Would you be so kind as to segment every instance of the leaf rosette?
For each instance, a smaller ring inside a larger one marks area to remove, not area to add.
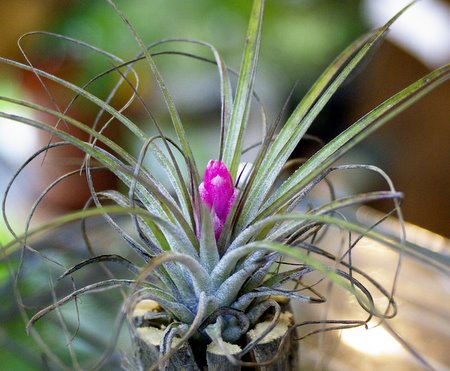
[[[393,212],[401,219],[400,203],[402,197],[383,170],[367,165],[334,165],[339,158],[375,130],[430,91],[447,80],[450,75],[450,65],[437,69],[380,104],[341,133],[306,160],[294,160],[290,157],[301,141],[311,139],[307,132],[318,115],[336,91],[384,36],[390,26],[407,8],[398,13],[385,25],[361,37],[344,50],[323,73],[282,125],[280,120],[266,127],[252,163],[243,164],[244,143],[252,100],[260,102],[254,88],[263,20],[264,0],[254,0],[240,70],[237,74],[228,67],[215,47],[203,41],[184,39],[166,39],[147,46],[114,2],[108,1],[133,36],[142,51],[134,59],[126,61],[80,41],[45,33],[49,37],[57,37],[104,56],[114,66],[80,87],[32,65],[0,57],[0,62],[35,74],[45,86],[44,80],[55,82],[74,94],[67,107],[48,108],[29,101],[0,96],[2,101],[51,115],[64,125],[51,125],[36,119],[0,111],[0,117],[42,129],[63,142],[50,144],[36,153],[18,171],[8,186],[3,203],[4,219],[17,240],[5,246],[3,253],[6,257],[22,247],[35,252],[28,242],[35,235],[75,220],[101,215],[142,261],[141,265],[117,254],[96,255],[62,272],[61,279],[94,264],[112,263],[124,266],[133,274],[133,279],[112,278],[89,285],[75,291],[35,314],[28,323],[29,331],[38,319],[82,294],[124,286],[130,287],[124,311],[131,316],[137,304],[147,299],[157,303],[159,310],[146,313],[139,321],[163,326],[160,364],[166,361],[187,342],[215,343],[232,362],[237,362],[277,326],[283,309],[289,301],[308,303],[323,303],[326,298],[315,289],[309,277],[335,284],[351,295],[367,315],[365,319],[350,321],[322,321],[319,325],[334,329],[364,325],[374,317],[384,320],[396,314],[393,292],[384,288],[351,263],[351,251],[362,238],[374,240],[399,251],[422,257],[442,270],[442,257],[428,254],[424,249],[405,243],[403,236],[392,238],[347,220],[342,212],[348,208],[380,200],[391,200]],[[6,215],[6,201],[11,186],[27,164],[46,151],[70,144],[86,154],[82,170],[86,174],[91,196],[86,209],[60,217],[36,229],[29,230],[30,221],[37,207],[54,186],[77,171],[64,175],[49,186],[32,207],[24,235],[17,235],[9,225]],[[202,180],[181,118],[155,61],[156,56],[173,54],[215,64],[220,78],[221,108],[220,149],[212,155]],[[331,173],[356,170],[375,173],[386,181],[388,191],[371,192],[332,199],[317,206],[304,207],[305,202],[319,185],[328,182]],[[147,63],[158,85],[172,122],[176,139],[165,134],[138,92],[139,77],[133,66],[140,61]],[[119,122],[140,145],[140,153],[135,156],[104,135],[104,130],[113,120]],[[92,180],[95,163],[113,173],[129,192],[97,191]],[[134,100],[142,105],[157,129],[157,135],[150,137],[123,113]],[[70,108],[80,98],[98,107],[99,113],[92,126],[70,117]],[[345,252],[338,254],[321,245],[325,232],[333,228],[350,235]],[[109,98],[103,100],[89,92],[88,86],[106,75],[115,73],[120,77]],[[270,324],[263,334],[251,340],[236,357],[226,350],[225,343],[240,343],[248,331],[269,317]],[[211,52],[213,60],[178,50],[156,51],[160,45],[198,44]],[[118,110],[110,103],[120,85],[131,87],[133,93],[126,104]],[[164,171],[168,181],[164,183],[145,166],[145,157],[150,153]],[[362,278],[386,299],[387,308],[380,308]],[[66,130],[65,126],[76,127],[88,135],[90,140],[81,140]],[[116,215],[129,215],[133,231],[123,228],[117,220]],[[230,75],[237,75],[237,86],[233,92]],[[265,126],[266,120],[262,109],[261,121]],[[292,329],[303,325],[290,323]],[[103,116],[108,118],[100,125]]]

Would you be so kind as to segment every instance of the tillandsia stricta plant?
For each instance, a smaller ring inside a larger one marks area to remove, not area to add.
[[[63,36],[44,33],[49,37],[56,37],[104,56],[113,66],[80,87],[33,66],[2,58],[1,63],[34,73],[45,87],[47,81],[55,82],[74,94],[68,106],[48,108],[26,100],[0,97],[5,101],[54,116],[61,123],[55,126],[35,119],[0,111],[0,117],[38,128],[62,140],[45,146],[20,168],[8,186],[3,203],[3,214],[7,226],[6,201],[10,188],[21,171],[37,156],[60,146],[72,145],[86,154],[81,171],[86,174],[91,197],[85,209],[62,216],[36,229],[29,230],[30,221],[37,207],[54,186],[77,171],[65,175],[50,185],[33,205],[24,235],[12,232],[16,239],[2,250],[5,257],[20,249],[40,255],[29,243],[35,235],[75,220],[101,215],[140,259],[140,263],[117,254],[96,255],[86,239],[92,257],[62,272],[59,279],[66,279],[77,271],[102,263],[115,263],[130,269],[131,279],[113,277],[77,289],[35,314],[28,322],[27,328],[40,342],[50,361],[62,368],[69,368],[46,347],[33,325],[42,317],[85,294],[127,286],[119,323],[128,318],[133,340],[133,355],[125,357],[124,367],[131,369],[238,369],[249,366],[261,369],[296,369],[296,341],[317,332],[367,325],[374,317],[383,322],[395,315],[394,289],[385,289],[352,263],[352,251],[362,238],[372,239],[399,251],[418,256],[439,267],[439,257],[405,242],[402,235],[395,239],[347,220],[341,212],[352,206],[379,200],[392,200],[393,210],[401,220],[400,202],[402,194],[397,192],[386,174],[375,166],[359,165],[333,166],[336,160],[371,133],[450,77],[450,65],[437,69],[385,101],[350,126],[306,160],[290,159],[299,142],[312,138],[305,133],[335,92],[385,34],[389,27],[406,9],[397,14],[385,25],[361,37],[344,50],[324,72],[282,125],[281,118],[268,126],[262,113],[263,139],[254,147],[258,150],[251,163],[243,163],[244,142],[252,101],[260,102],[254,88],[263,20],[264,0],[254,0],[241,65],[238,74],[228,67],[217,50],[206,42],[188,39],[166,39],[147,46],[113,0],[107,0],[133,36],[141,51],[134,59],[126,61],[86,43]],[[154,59],[161,54],[184,56],[217,66],[220,79],[221,108],[220,147],[213,153],[204,173],[199,169],[180,116]],[[363,320],[330,320],[297,323],[289,305],[294,302],[322,303],[327,299],[315,287],[322,279],[339,287],[367,314]],[[305,201],[318,185],[329,181],[329,173],[362,168],[385,178],[389,190],[333,198],[317,207],[304,206]],[[147,63],[159,87],[170,116],[176,139],[165,134],[138,92],[139,77],[133,66],[140,61]],[[119,121],[142,146],[135,156],[104,135],[104,130],[113,121]],[[123,113],[133,101],[143,106],[158,131],[157,135],[149,136]],[[91,176],[99,167],[107,169],[119,178],[128,191],[97,191]],[[81,98],[98,107],[99,113],[93,123],[83,123],[70,117],[70,108]],[[109,74],[118,74],[118,83],[105,100],[88,92],[92,83]],[[328,251],[322,237],[331,226],[348,236],[342,251]],[[178,50],[156,51],[156,47],[178,43],[201,45],[212,53],[213,59]],[[147,153],[151,153],[165,171],[169,185],[165,186],[144,164]],[[110,104],[120,85],[129,86],[133,92],[126,104],[118,109]],[[84,142],[64,129],[69,126],[79,128],[91,137]],[[296,330],[308,324],[318,327],[302,337],[296,337]],[[130,215],[132,230],[121,225],[116,215]],[[376,305],[373,290],[385,297],[386,307]],[[237,75],[237,85],[233,92],[230,75]],[[72,367],[80,368],[76,355],[72,354]]]

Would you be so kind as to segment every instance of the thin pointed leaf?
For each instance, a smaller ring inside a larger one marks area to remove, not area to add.
[[[189,272],[189,276],[193,284],[196,296],[199,297],[201,292],[207,293],[211,292],[212,286],[210,276],[206,269],[201,265],[199,261],[185,254],[177,254],[170,252],[165,252],[152,259],[142,270],[137,280],[137,283],[143,282],[152,270],[163,264],[170,263],[177,263],[184,267]]]
[[[258,59],[261,34],[264,3],[264,0],[254,0],[247,33],[245,47],[236,92],[236,96],[231,117],[230,124],[225,131],[223,154],[222,160],[228,167],[233,178],[236,179],[237,172],[242,148],[242,143],[250,109],[251,99],[256,72],[257,61]]]
[[[123,124],[140,140],[145,141],[146,137],[142,130],[137,127],[133,122],[114,108],[89,92],[63,79],[59,78],[48,72],[34,68],[16,61],[8,59],[9,58],[0,57],[0,62],[20,69],[38,74],[38,75],[54,82],[85,98],[110,114],[116,119]]]
[[[305,266],[293,269],[275,274],[270,277],[260,285],[264,287],[277,288],[281,286],[290,280],[296,279],[308,273],[312,272],[311,268]]]
[[[197,240],[191,228],[188,223],[184,218],[178,206],[162,185],[158,183],[152,178],[147,176],[144,180],[141,176],[136,193],[142,201],[150,210],[156,214],[165,216],[170,220],[176,221],[182,225],[182,229],[186,234],[193,245],[197,245]],[[35,120],[11,114],[0,112],[0,117],[2,117],[27,124],[44,130],[58,137],[63,138],[84,152],[90,155],[106,166],[122,180],[125,184],[130,185],[134,178],[132,172],[123,165],[109,153],[100,148],[94,147],[87,143],[82,141],[66,132]],[[124,157],[129,162],[134,164],[135,160],[125,151],[112,141],[83,124],[71,118],[60,113],[29,102],[4,97],[0,97],[0,99],[25,106],[63,118],[67,122],[75,126],[97,138]]]
[[[309,214],[316,215],[325,215],[344,208],[346,207],[358,205],[381,200],[398,200],[403,198],[403,194],[399,192],[385,191],[374,192],[366,193],[340,198],[310,211]],[[294,221],[282,225],[276,228],[266,237],[270,240],[279,240],[299,230],[299,228],[305,225],[305,221]]]
[[[250,277],[242,288],[241,293],[248,293],[254,290],[256,287],[261,286],[262,283],[267,276],[267,274],[269,270],[274,264],[275,260],[279,258],[279,254],[276,254],[273,259],[271,259],[257,270],[254,274]]]
[[[51,230],[60,227],[65,224],[95,216],[99,216],[107,214],[115,214],[122,215],[131,214],[151,218],[152,216],[147,210],[136,208],[130,208],[118,206],[106,206],[99,208],[94,208],[85,210],[81,210],[69,213],[56,218],[33,229],[19,236],[14,240],[11,241],[3,246],[2,259],[7,257],[19,249],[23,241]]]
[[[272,213],[284,205],[300,190],[313,180],[316,176],[322,172],[341,156],[370,134],[396,115],[404,110],[426,94],[450,78],[450,63],[432,72],[409,86],[384,102],[363,117],[321,149],[300,167],[269,199],[256,219],[260,219]]]
[[[311,89],[298,105],[278,135],[269,150],[257,174],[242,214],[238,222],[238,230],[244,228],[254,217],[285,163],[305,133],[322,109],[339,87],[357,66],[363,58],[385,34],[389,26],[411,5],[408,5],[381,28],[373,31],[354,42],[343,52],[336,59],[324,72]]]
[[[64,272],[58,279],[59,280],[71,274],[88,265],[97,263],[106,262],[111,262],[119,264],[127,268],[131,272],[135,274],[139,272],[139,268],[135,266],[132,262],[119,255],[112,254],[110,255],[100,255],[83,261],[77,264]]]
[[[44,316],[50,312],[72,300],[85,293],[94,293],[104,291],[110,289],[116,288],[122,286],[126,286],[130,287],[135,284],[135,280],[115,279],[111,279],[109,280],[101,281],[84,287],[80,289],[74,291],[68,295],[63,298],[59,300],[55,303],[43,309],[37,313],[31,318],[26,327],[27,333],[34,324],[34,323]]]
[[[247,245],[247,247],[260,248],[278,252],[288,257],[296,259],[304,263],[324,275],[327,279],[341,287],[356,297],[369,307],[371,307],[366,298],[356,291],[352,284],[345,279],[337,272],[335,268],[326,265],[318,259],[303,251],[296,249],[291,246],[280,243],[267,241],[257,241]]]
[[[325,302],[325,298],[312,298],[314,297],[288,292],[281,292],[278,290],[273,290],[267,289],[262,291],[254,291],[247,293],[243,295],[234,303],[233,303],[232,307],[243,311],[253,302],[255,298],[266,297],[273,295],[276,296],[283,296],[288,298],[293,299],[299,302],[310,303],[321,303]]]
[[[310,219],[300,220],[295,212],[289,213],[278,214],[265,218],[254,223],[242,231],[236,238],[229,247],[227,251],[231,251],[247,243],[253,237],[268,226],[275,225],[280,222],[288,222],[280,225],[270,234],[265,238],[269,240],[276,240],[295,231],[303,225],[310,221]],[[381,191],[362,194],[342,198],[335,200],[320,207],[312,210],[307,215],[321,215],[335,211],[345,207],[352,206],[382,199],[396,199],[402,197],[402,193],[389,191]]]
[[[69,82],[55,76],[49,73],[38,69],[6,58],[0,57],[0,62],[4,63],[23,70],[32,72],[52,81],[72,91],[76,94],[85,98],[98,106],[103,110],[107,112],[124,125],[141,141],[145,141],[147,138],[143,131],[137,127],[134,123],[121,113],[105,102],[83,89]],[[65,121],[69,121],[73,122],[74,120],[67,116],[62,114],[37,105],[34,105],[30,102],[15,100],[6,97],[2,97],[3,100],[14,102],[15,101],[24,106],[30,106],[43,112],[46,112]],[[167,160],[161,165],[173,174],[177,174],[169,160]],[[156,151],[157,157],[159,159],[166,156],[159,150],[158,146],[151,146],[152,151]],[[109,145],[111,141],[108,138],[102,137],[101,141],[106,144]],[[126,151],[118,152],[119,154],[130,157]],[[95,133],[90,127],[88,133]],[[116,151],[117,148],[110,147]],[[190,240],[195,241],[195,239]]]
[[[199,178],[196,165],[195,164],[195,160],[179,115],[172,98],[170,95],[166,85],[151,55],[146,46],[134,28],[123,13],[112,0],[107,0],[109,4],[113,7],[115,11],[123,21],[126,26],[132,34],[141,49],[141,51],[144,55],[158,84],[168,110],[176,133],[187,162],[188,170],[193,171],[192,175],[194,179],[194,183],[198,183]]]
[[[161,42],[184,42],[198,44],[209,48],[213,53],[219,73],[221,97],[221,121],[222,133],[224,127],[229,124],[233,102],[231,83],[228,73],[228,69],[221,55],[213,45],[209,43],[197,40],[185,39],[166,39]],[[178,194],[182,195],[186,200],[182,203],[183,211],[187,208],[183,205],[186,204],[192,205],[192,197],[187,190],[184,182],[182,180],[180,175],[175,180],[174,187]],[[222,150],[223,132],[221,135],[221,144],[219,157],[221,157]],[[182,198],[180,195],[178,199]]]
[[[200,261],[202,265],[206,268],[208,272],[212,272],[213,269],[217,264],[220,259],[219,254],[217,247],[215,235],[212,223],[211,213],[207,207],[202,204],[200,205],[201,219],[200,242]]]
[[[242,287],[248,278],[260,267],[260,263],[255,263],[242,269],[241,269],[229,276],[227,278],[217,289],[214,294],[214,301],[218,309],[221,306],[230,306],[236,299]]]

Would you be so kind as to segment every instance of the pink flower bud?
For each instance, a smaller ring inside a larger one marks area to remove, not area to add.
[[[212,212],[212,219],[216,240],[218,240],[230,211],[235,200],[237,191],[234,187],[232,178],[230,173],[226,166],[223,162],[211,160],[207,163],[203,181],[199,186],[199,194],[201,202],[209,208]]]

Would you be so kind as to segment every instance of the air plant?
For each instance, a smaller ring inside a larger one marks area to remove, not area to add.
[[[45,80],[56,82],[73,93],[74,97],[67,107],[52,109],[24,100],[0,96],[2,100],[54,116],[63,124],[53,126],[41,121],[0,111],[1,117],[39,128],[62,140],[44,147],[21,168],[9,185],[3,204],[4,219],[9,226],[5,205],[10,186],[25,166],[41,154],[59,146],[72,145],[84,152],[86,157],[81,169],[86,175],[92,196],[85,209],[62,216],[36,229],[27,230],[35,209],[52,187],[73,172],[55,181],[33,206],[25,233],[19,236],[10,228],[16,239],[2,250],[6,257],[21,247],[36,253],[29,242],[35,235],[75,220],[102,216],[141,260],[140,265],[116,254],[95,255],[62,272],[60,280],[92,264],[117,263],[132,271],[133,279],[109,278],[75,290],[37,313],[29,320],[27,329],[33,333],[33,325],[43,316],[86,293],[127,286],[120,319],[127,317],[132,333],[134,350],[127,367],[138,369],[175,368],[183,366],[189,369],[239,369],[245,365],[264,369],[294,369],[296,329],[307,324],[295,322],[289,304],[293,302],[322,303],[327,299],[315,289],[311,276],[338,286],[351,295],[367,315],[365,319],[339,321],[325,320],[314,323],[318,328],[310,333],[366,325],[373,317],[384,321],[396,314],[394,295],[352,264],[351,252],[362,238],[372,239],[394,249],[422,257],[432,264],[439,265],[438,258],[426,254],[425,250],[405,242],[403,235],[397,239],[375,232],[372,227],[362,226],[347,220],[341,212],[347,208],[379,200],[392,200],[393,211],[401,219],[400,202],[402,197],[382,169],[365,165],[334,165],[337,159],[394,116],[449,78],[450,65],[437,69],[385,101],[350,126],[306,160],[292,160],[291,155],[302,140],[309,138],[307,132],[317,116],[336,91],[386,33],[389,27],[406,9],[402,10],[385,25],[361,37],[344,50],[323,73],[282,125],[281,118],[265,129],[252,163],[243,163],[244,141],[252,101],[256,94],[254,88],[263,20],[264,0],[254,0],[237,85],[233,92],[230,75],[234,74],[213,46],[205,42],[187,39],[166,39],[147,46],[114,2],[107,0],[122,19],[142,51],[136,58],[126,61],[85,43],[61,36],[57,36],[109,58],[113,66],[81,87],[27,64],[1,58],[2,63],[34,73],[45,87]],[[210,59],[174,50],[169,53],[216,64],[220,79],[221,105],[220,147],[211,158],[202,177],[178,112],[155,62],[156,56],[167,52],[156,52],[156,46],[177,44],[196,44],[209,49],[214,58]],[[327,182],[331,173],[361,168],[377,173],[386,180],[389,190],[359,194],[332,199],[317,207],[303,207],[304,203],[318,185]],[[138,92],[138,75],[133,67],[139,61],[146,61],[158,84],[172,122],[177,138],[170,138],[165,134]],[[123,125],[141,146],[140,154],[134,155],[102,134],[113,119]],[[98,166],[92,164],[94,160],[119,178],[128,192],[97,191],[90,176]],[[132,101],[139,101],[159,132],[150,137],[123,113]],[[92,126],[72,118],[68,112],[75,101],[82,98],[97,106],[100,112]],[[107,99],[103,100],[88,92],[89,85],[105,75],[117,73],[120,80]],[[339,253],[328,251],[322,237],[331,227],[347,234],[347,248]],[[147,153],[151,153],[165,171],[170,186],[164,186],[144,164]],[[124,107],[116,109],[110,103],[120,84],[131,87],[133,94]],[[375,305],[373,294],[364,284],[364,279],[388,300],[386,309]],[[65,125],[77,127],[90,136],[88,141],[81,140],[66,131]],[[133,230],[123,227],[116,215],[129,215]]]

